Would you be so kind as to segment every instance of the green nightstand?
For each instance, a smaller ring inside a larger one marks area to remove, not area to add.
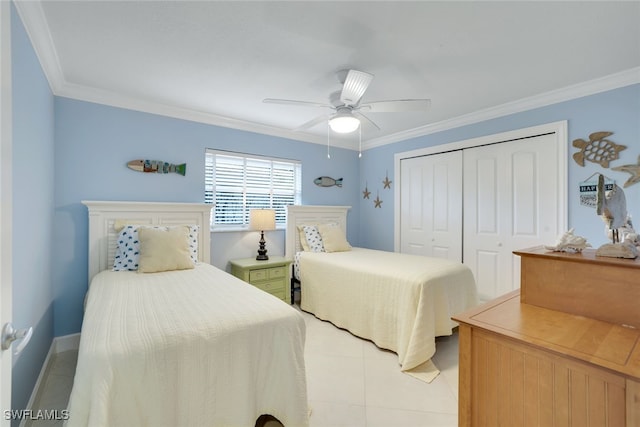
[[[290,304],[289,297],[290,292],[289,289],[289,267],[292,261],[280,256],[270,256],[269,260],[259,261],[254,258],[250,258],[231,260],[231,273],[235,276],[253,285],[258,288],[275,296]]]

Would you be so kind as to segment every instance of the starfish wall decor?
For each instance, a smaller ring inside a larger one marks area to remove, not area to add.
[[[388,174],[388,170],[385,179],[384,181],[383,179],[383,189],[390,189],[390,187],[392,182],[393,181],[389,180]]]
[[[640,182],[640,155],[636,164],[629,164],[611,168],[611,170],[618,171],[626,172],[632,175],[628,179],[624,184],[624,189],[636,183]]]
[[[365,184],[365,188],[363,192],[363,199],[369,199],[369,197],[371,193],[368,189],[368,184]]]
[[[377,195],[375,200],[374,201],[374,208],[381,208],[381,205],[383,201],[379,199],[379,195],[377,191]]]

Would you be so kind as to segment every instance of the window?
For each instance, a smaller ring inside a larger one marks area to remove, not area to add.
[[[248,225],[249,219],[249,210],[255,208],[272,208],[276,210],[276,225],[284,225],[286,220],[286,205],[301,204],[301,165],[300,161],[264,157],[207,149],[205,156],[205,203],[215,203],[215,207],[212,211],[211,228],[240,227]]]

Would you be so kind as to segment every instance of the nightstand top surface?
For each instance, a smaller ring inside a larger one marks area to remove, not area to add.
[[[264,266],[265,268],[272,267],[280,265],[288,265],[292,261],[282,256],[269,256],[269,260],[256,260],[255,257],[250,258],[236,259],[228,261],[233,265],[243,268],[248,268],[259,267]]]

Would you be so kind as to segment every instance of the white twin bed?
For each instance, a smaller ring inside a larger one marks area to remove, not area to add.
[[[470,270],[464,265],[443,259],[358,248],[345,245],[347,206],[289,206],[287,215],[286,256],[297,261],[301,286],[301,309],[347,330],[357,336],[372,340],[377,346],[397,352],[402,371],[429,382],[438,375],[438,369],[429,361],[435,352],[435,337],[451,335],[456,324],[450,317],[478,304],[474,278]],[[328,236],[331,250],[314,246],[318,240],[325,240]],[[320,237],[315,236],[309,227],[319,227]],[[334,235],[327,234],[327,225],[332,225]],[[343,236],[336,238],[336,229],[340,230]],[[307,244],[303,246],[305,237],[310,240]]]
[[[70,417],[66,426],[242,426],[253,427],[261,415],[270,414],[287,426],[307,426],[308,418],[304,356],[305,323],[299,312],[275,298],[209,264],[209,217],[211,205],[169,203],[99,202],[83,202],[89,208],[89,277],[91,285],[87,296],[76,373],[68,409]],[[196,225],[201,229],[191,249],[198,259],[194,268],[147,273],[132,271],[112,271],[120,226],[126,224],[165,226]]]

